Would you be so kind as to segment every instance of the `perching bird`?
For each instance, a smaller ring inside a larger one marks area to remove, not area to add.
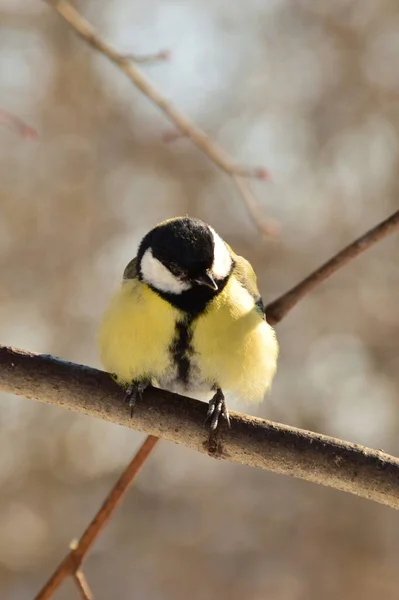
[[[132,411],[137,398],[149,384],[209,402],[207,417],[212,431],[216,430],[220,413],[231,425],[224,394],[230,394],[249,402],[258,402],[262,400],[275,375],[278,352],[278,344],[273,330],[265,320],[264,307],[257,286],[256,276],[249,262],[234,252],[212,228],[201,220],[187,217],[177,217],[160,223],[145,235],[140,244],[137,255],[125,268],[122,285],[113,298],[103,318],[100,333],[100,352],[104,367],[116,376],[116,381],[126,388],[126,396]]]

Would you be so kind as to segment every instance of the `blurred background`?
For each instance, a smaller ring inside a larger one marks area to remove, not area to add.
[[[39,138],[30,141],[4,126],[0,128],[0,342],[98,367],[96,336],[100,316],[144,233],[161,219],[185,213],[204,219],[254,264],[266,304],[357,236],[396,210],[398,190],[399,74],[399,7],[396,0],[248,0],[244,3],[225,0],[116,0],[83,0],[74,4],[121,53],[149,54],[166,49],[172,52],[171,61],[143,67],[161,91],[242,164],[267,167],[272,180],[252,183],[263,214],[281,223],[280,237],[261,241],[232,182],[187,140],[163,141],[171,126],[112,64],[88,48],[42,0],[0,0],[0,106],[39,130]],[[84,569],[96,599],[141,600],[242,600],[396,599],[399,582],[399,520],[397,512],[358,498],[304,482],[208,458],[162,441],[90,554]],[[398,237],[394,235],[360,257],[307,297],[276,327],[282,353],[271,396],[254,414],[399,454],[399,397]],[[66,552],[71,539],[81,534],[115,480],[144,438],[135,432],[57,408],[2,394],[0,398],[0,597],[10,600],[31,600]],[[69,581],[55,596],[59,600],[79,597]]]

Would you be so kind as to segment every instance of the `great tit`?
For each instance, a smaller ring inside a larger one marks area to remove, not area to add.
[[[126,398],[132,410],[136,401],[148,384],[209,402],[207,417],[212,432],[217,428],[220,414],[231,424],[225,397],[231,394],[248,402],[258,402],[262,400],[275,375],[278,352],[278,345],[273,328],[266,322],[263,303],[257,287],[256,276],[249,262],[236,254],[211,226],[198,219],[186,217],[176,217],[160,223],[146,234],[139,245],[137,255],[125,268],[122,285],[112,299],[103,317],[99,337],[101,359],[104,366],[126,390]]]

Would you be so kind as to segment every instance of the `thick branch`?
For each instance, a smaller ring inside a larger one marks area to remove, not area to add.
[[[198,401],[152,388],[145,392],[143,401],[138,403],[134,418],[130,419],[127,408],[122,401],[123,393],[107,374],[98,370],[58,360],[46,355],[36,355],[0,346],[0,390],[60,406],[139,430],[202,452],[207,453],[207,430],[203,427],[207,405]],[[223,428],[219,436],[217,445],[213,448],[213,457],[248,465],[295,477],[354,494],[394,508],[399,508],[399,460],[381,451],[371,450],[355,444],[237,413],[231,413],[232,429]]]
[[[273,325],[281,321],[290,310],[306,295],[345,265],[375,244],[399,229],[399,211],[396,212],[350,244],[313,272],[290,290],[266,306],[265,310],[268,322]]]
[[[276,223],[264,219],[251,192],[249,185],[245,186],[242,182],[242,178],[253,177],[260,179],[265,179],[266,170],[262,169],[244,168],[234,164],[226,153],[203,131],[192,122],[181,112],[170,103],[153,85],[145,76],[129,56],[123,55],[117,52],[103,40],[99,36],[91,24],[79,14],[77,10],[65,0],[46,0],[85,42],[113,62],[148,99],[156,105],[184,136],[188,137],[192,142],[218,166],[232,178],[241,194],[252,219],[263,234],[275,234],[277,229]]]

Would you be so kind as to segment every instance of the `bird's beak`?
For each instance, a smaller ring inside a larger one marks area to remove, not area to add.
[[[218,290],[218,286],[211,274],[208,272],[205,273],[196,278],[195,282],[199,284],[199,285],[203,285],[215,291]]]

